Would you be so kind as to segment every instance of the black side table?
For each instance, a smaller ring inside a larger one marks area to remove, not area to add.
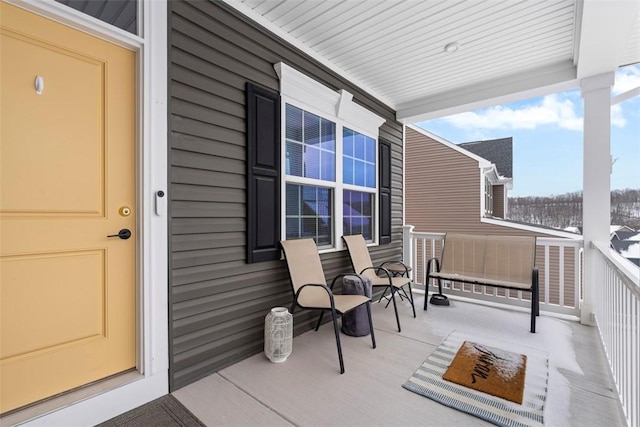
[[[406,270],[404,264],[400,262],[392,262],[383,263],[382,267],[386,269],[395,277],[409,277],[408,274],[412,270],[411,266],[406,266]],[[405,297],[409,299],[404,288],[400,288],[396,294],[401,297],[401,302]],[[386,288],[385,291],[379,298],[378,302],[381,302],[383,298],[387,300],[386,309],[391,301],[390,297],[386,297]]]

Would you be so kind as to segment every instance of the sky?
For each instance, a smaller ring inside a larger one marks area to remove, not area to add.
[[[583,134],[582,130],[583,106],[579,89],[568,91],[421,122],[414,124],[455,144],[473,141],[513,137],[513,189],[508,192],[510,197],[555,195],[582,190]],[[640,188],[640,96],[636,96],[612,107],[611,120],[611,154],[614,161],[611,179],[611,189]],[[640,64],[619,68],[611,94],[616,95],[640,86]]]

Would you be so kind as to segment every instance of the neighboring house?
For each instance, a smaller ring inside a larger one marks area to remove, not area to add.
[[[416,126],[408,125],[405,132],[407,141],[411,141],[406,148],[407,161],[406,170],[406,222],[431,231],[446,229],[450,224],[459,223],[458,218],[473,219],[473,223],[490,222],[507,218],[507,194],[512,185],[512,138],[505,138],[494,140],[473,142],[457,145]],[[490,146],[495,142],[495,147]]]
[[[640,239],[636,240],[613,240],[610,245],[619,253],[624,257],[636,265],[640,267]]]
[[[611,247],[614,249],[624,257],[636,265],[640,266],[640,231],[634,231],[625,226],[621,227],[619,226],[615,226],[617,230],[612,233],[611,240]]]
[[[506,219],[508,214],[508,190],[512,188],[513,180],[513,173],[512,168],[513,158],[512,137],[489,140],[469,142],[456,145],[490,162],[491,166],[487,168],[484,174],[484,191],[485,199],[484,210],[486,215],[490,217]],[[443,140],[440,140],[444,143],[451,144]]]
[[[611,238],[613,240],[624,240],[638,233],[631,228],[627,226],[612,225],[610,228]]]
[[[540,20],[529,21],[529,2],[516,10],[506,6],[503,24],[465,25],[464,35],[490,28],[498,41],[509,37],[514,22],[527,22],[527,31],[517,29],[519,54],[496,61],[494,44],[470,62],[455,63],[435,38],[425,64],[446,64],[440,77],[425,73],[423,65],[399,65],[404,55],[396,48],[413,46],[416,32],[431,31],[423,20],[435,18],[428,2],[379,3],[357,2],[283,2],[271,9],[270,2],[219,1],[101,0],[4,0],[0,2],[2,133],[0,235],[2,239],[2,349],[0,411],[19,423],[29,418],[42,425],[92,425],[180,388],[263,350],[264,316],[271,307],[290,304],[292,298],[287,271],[277,244],[284,238],[315,237],[319,243],[324,270],[328,278],[351,269],[339,236],[362,232],[369,241],[373,262],[402,257],[402,226],[421,211],[428,222],[432,213],[450,209],[443,222],[414,223],[429,230],[531,234],[531,230],[486,217],[482,175],[493,185],[507,184],[495,168],[465,154],[431,177],[441,187],[457,180],[453,167],[477,169],[460,179],[471,204],[442,192],[411,206],[412,190],[404,190],[405,158],[421,170],[405,149],[424,136],[404,125],[427,115],[439,115],[511,96],[544,92],[557,85],[582,85],[585,106],[585,166],[595,178],[609,173],[608,140],[599,127],[609,123],[610,102],[599,94],[610,90],[613,73],[623,60],[601,60],[602,44],[582,43],[576,59],[577,45],[588,29],[617,34],[575,5],[546,5]],[[306,34],[319,34],[354,61],[371,64],[349,74],[266,14],[296,7],[297,28],[318,17]],[[568,36],[560,53],[552,58],[539,52],[559,50],[555,40],[529,47],[530,31],[549,33],[547,23]],[[597,216],[586,211],[585,240],[607,235]],[[312,314],[295,314],[295,334],[313,329]],[[607,202],[598,185],[585,187],[585,198]],[[469,1],[464,13],[487,12],[485,3]],[[456,12],[447,21],[453,35],[461,33]],[[406,25],[405,19],[413,15],[418,7],[420,25]],[[592,319],[593,301],[588,299],[584,319]],[[340,32],[329,36],[340,16]],[[368,81],[369,72],[386,78]],[[612,13],[625,15],[625,3]],[[377,20],[371,25],[361,15]],[[575,80],[580,65],[582,81]]]

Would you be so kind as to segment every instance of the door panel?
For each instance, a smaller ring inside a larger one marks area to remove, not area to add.
[[[0,412],[5,412],[135,367],[135,249],[135,53],[10,5],[0,3],[0,124]],[[133,236],[127,240],[106,237],[124,228],[131,230]],[[35,85],[36,76],[43,77],[43,91],[38,95]],[[133,208],[129,216],[119,215],[122,206]]]

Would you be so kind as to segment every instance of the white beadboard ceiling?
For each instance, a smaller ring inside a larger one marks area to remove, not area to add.
[[[230,5],[312,56],[395,109],[401,121],[410,122],[564,89],[576,86],[578,79],[614,70],[618,66],[640,62],[640,1],[636,0],[403,0],[224,0]],[[455,53],[444,52],[444,45],[458,42],[461,48]]]

